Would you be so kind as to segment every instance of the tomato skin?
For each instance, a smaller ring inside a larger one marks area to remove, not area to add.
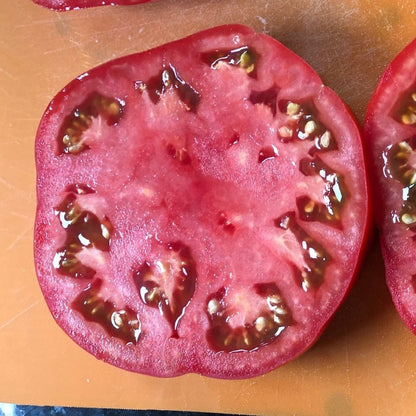
[[[131,5],[148,2],[152,0],[32,0],[37,4],[55,11],[69,11],[69,10],[85,8],[102,6],[107,5]]]
[[[407,327],[416,335],[416,304],[415,281],[416,265],[414,258],[416,251],[413,235],[411,220],[406,214],[412,214],[412,208],[408,206],[413,204],[412,190],[413,186],[405,177],[411,174],[414,166],[412,156],[414,150],[412,143],[416,134],[416,125],[411,119],[416,111],[411,96],[416,90],[416,38],[402,50],[386,68],[368,105],[364,125],[365,144],[369,167],[372,199],[374,208],[374,218],[380,233],[380,239],[385,267],[386,281],[396,308]],[[399,155],[401,146],[402,152],[405,156]],[[408,173],[403,172],[403,168],[407,169]]]
[[[256,377],[288,362],[309,348],[321,334],[348,291],[359,268],[368,229],[368,194],[360,130],[344,103],[320,79],[307,64],[275,40],[243,26],[229,25],[205,31],[144,53],[117,59],[94,69],[72,81],[52,100],[40,123],[35,146],[38,177],[37,188],[38,202],[35,235],[35,262],[40,285],[56,322],[82,347],[100,359],[127,370],[166,378],[190,372],[226,379]],[[308,219],[317,207],[317,219],[326,214],[328,221]],[[290,127],[297,136],[287,137],[287,128],[278,133],[280,126]],[[307,215],[302,220],[297,211],[297,199]],[[303,137],[314,127],[320,136]],[[220,336],[211,335],[219,326]],[[313,203],[317,197],[326,203]]]

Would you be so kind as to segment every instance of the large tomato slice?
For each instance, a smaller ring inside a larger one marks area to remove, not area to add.
[[[376,208],[374,215],[379,228],[388,285],[394,302],[403,320],[412,331],[416,333],[416,189],[416,51],[416,40],[414,40],[390,64],[383,75],[368,107],[365,123],[365,133],[371,167],[374,204]]]
[[[34,4],[35,3],[53,10],[62,11],[68,11],[74,9],[78,9],[83,8],[100,6],[109,5],[130,5],[148,2],[149,0],[33,0]]]
[[[241,25],[215,28],[147,52],[118,59],[79,76],[54,98],[40,123],[36,143],[38,202],[35,253],[40,284],[55,319],[76,342],[99,358],[126,369],[159,376],[173,376],[188,372],[226,378],[249,377],[264,373],[297,356],[314,342],[344,297],[357,269],[367,225],[367,188],[360,133],[344,104],[299,57],[271,38]]]

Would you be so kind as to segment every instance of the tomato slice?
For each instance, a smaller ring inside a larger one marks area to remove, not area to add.
[[[357,270],[367,229],[368,207],[366,175],[360,132],[348,109],[305,62],[274,39],[243,26],[231,25],[214,28],[147,52],[118,59],[84,73],[64,88],[50,103],[39,126],[36,142],[38,212],[36,221],[35,254],[38,277],[45,297],[56,321],[79,345],[107,362],[132,371],[159,376],[174,376],[189,372],[224,378],[252,377],[271,370],[291,360],[313,344],[344,297]]]
[[[108,5],[132,5],[147,2],[151,0],[31,0],[35,3],[52,10],[61,11],[69,11],[69,10],[93,7]]]
[[[369,104],[365,121],[365,134],[372,175],[371,180],[375,210],[374,216],[380,230],[380,237],[385,265],[386,280],[396,307],[403,320],[412,331],[416,334],[416,263],[414,259],[416,254],[416,195],[415,191],[416,173],[415,151],[416,147],[416,39],[393,60],[384,73]]]

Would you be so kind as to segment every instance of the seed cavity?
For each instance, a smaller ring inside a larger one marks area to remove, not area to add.
[[[78,295],[72,303],[72,308],[80,313],[86,321],[94,322],[100,325],[110,336],[119,338],[127,344],[137,344],[141,333],[141,324],[137,313],[128,307],[121,308],[117,308],[115,304],[110,300],[104,299],[99,293],[102,286],[102,279],[95,279]]]
[[[383,171],[385,177],[400,182],[402,186],[402,200],[403,202],[398,215],[401,223],[416,233],[416,169],[414,166],[414,155],[416,147],[416,136],[389,146],[384,150],[383,155],[384,164]]]
[[[212,348],[217,351],[235,352],[242,351],[252,351],[271,343],[289,326],[293,323],[292,315],[281,294],[275,283],[262,283],[253,285],[253,290],[254,294],[260,297],[259,302],[253,302],[258,310],[256,317],[243,325],[234,327],[230,323],[230,319],[235,305],[229,303],[227,299],[227,291],[224,287],[215,293],[209,296],[206,309],[210,325],[210,327],[207,333],[207,338]],[[248,305],[240,307],[237,304],[236,309],[241,310]]]
[[[111,97],[105,96],[99,93],[95,92],[87,97],[81,104],[73,109],[70,115],[65,118],[60,128],[58,135],[58,154],[78,154],[90,148],[87,142],[83,137],[83,133],[90,128],[94,119],[100,116],[106,121],[108,125],[117,125],[123,114],[125,105],[124,101]]]
[[[201,56],[203,61],[211,66],[212,69],[218,69],[220,64],[222,63],[241,68],[248,74],[254,77],[256,76],[256,72],[257,54],[250,48],[244,45],[243,47],[231,50],[218,50],[210,52],[203,53]]]
[[[93,213],[89,211],[83,210],[77,202],[77,196],[80,195],[94,193],[94,189],[82,184],[75,184],[69,185],[66,189],[68,193],[64,199],[55,209],[55,214],[59,219],[61,226],[66,232],[66,238],[63,246],[57,250],[53,260],[53,265],[59,274],[80,279],[90,279],[96,274],[95,270],[81,263],[77,256],[83,249],[94,248],[103,251],[109,251],[110,241],[112,230],[112,226],[107,217],[101,220]]]
[[[287,120],[285,124],[279,127],[278,132],[278,136],[281,142],[286,143],[295,139],[306,142],[313,142],[313,146],[308,153],[312,156],[317,152],[324,152],[338,149],[337,144],[332,134],[319,120],[317,114],[318,113],[314,105],[310,103],[306,103],[302,104],[287,100],[280,100],[277,106],[281,112],[287,116]]]
[[[307,233],[298,223],[294,212],[288,212],[275,220],[274,221],[274,225],[278,228],[292,232],[300,246],[303,254],[304,264],[301,268],[294,266],[296,273],[296,277],[300,283],[302,289],[306,292],[312,289],[318,288],[323,282],[326,268],[331,260],[331,257],[322,245]]]
[[[91,279],[95,276],[96,272],[94,269],[81,263],[77,257],[80,250],[76,246],[72,251],[70,247],[64,247],[56,252],[53,261],[53,265],[56,270],[60,274],[78,279]]]
[[[179,98],[184,105],[187,111],[196,112],[201,98],[199,92],[189,83],[184,80],[179,74],[176,68],[172,64],[168,64],[159,74],[146,81],[135,81],[135,88],[141,93],[146,91],[154,104],[157,104],[163,95],[169,90],[173,89],[177,94]]]
[[[334,171],[317,156],[313,159],[307,158],[301,159],[299,169],[304,176],[317,176],[321,177],[324,183],[323,202],[314,201],[308,196],[304,195],[297,198],[296,201],[300,219],[304,221],[318,221],[330,225],[334,227],[341,228],[341,211],[346,201],[348,193],[347,188],[344,182],[343,176]]]
[[[178,338],[178,326],[181,319],[184,315],[186,309],[192,298],[195,291],[197,275],[195,262],[192,256],[190,248],[181,242],[172,242],[163,246],[160,258],[152,262],[148,261],[143,262],[139,268],[133,272],[133,281],[141,299],[144,304],[150,307],[158,309],[161,314],[168,322],[172,329],[172,338]]]
[[[253,105],[261,105],[265,106],[270,109],[273,118],[276,114],[276,104],[278,91],[277,87],[273,87],[263,91],[253,91],[250,93],[249,100]]]
[[[403,124],[411,126],[416,124],[416,92],[413,88],[413,91],[409,92],[406,96],[404,100],[398,105],[397,116],[396,118]]]
[[[273,145],[269,145],[262,148],[259,152],[258,163],[262,163],[266,161],[266,160],[273,159],[278,156],[278,151],[277,147]]]

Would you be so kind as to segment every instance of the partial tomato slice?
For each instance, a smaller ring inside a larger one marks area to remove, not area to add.
[[[33,2],[49,9],[59,11],[67,11],[77,9],[92,7],[108,5],[132,5],[147,2],[151,0],[33,0]]]
[[[416,187],[416,40],[414,40],[390,64],[383,75],[368,107],[365,123],[365,134],[372,177],[372,191],[375,210],[374,215],[379,228],[385,266],[387,283],[397,310],[409,328],[416,334]]]
[[[315,341],[343,299],[357,270],[367,226],[367,188],[360,132],[345,105],[300,58],[273,39],[243,26],[222,26],[144,53],[115,60],[81,75],[54,98],[41,121],[36,142],[38,204],[35,249],[38,278],[55,320],[77,343],[97,357],[128,370],[160,376],[173,376],[189,372],[224,378],[252,377],[271,370],[299,355]]]

